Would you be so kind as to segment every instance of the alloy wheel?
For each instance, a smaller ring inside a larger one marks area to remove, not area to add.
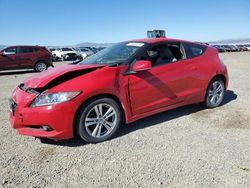
[[[215,81],[210,85],[208,93],[208,98],[211,104],[215,106],[216,106],[221,103],[223,96],[224,88],[223,84],[219,81]]]
[[[42,62],[38,63],[36,66],[36,70],[39,72],[45,71],[47,68],[46,64]]]
[[[100,103],[98,104],[97,104],[89,110],[85,119],[85,127],[88,134],[92,137],[97,138],[101,138],[106,136],[110,134],[116,125],[117,123],[117,113],[114,108],[110,105],[106,103]]]

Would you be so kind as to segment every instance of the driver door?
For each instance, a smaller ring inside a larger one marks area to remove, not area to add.
[[[15,47],[9,47],[11,48],[6,48],[3,52],[3,53],[0,57],[0,70],[8,70],[17,68],[19,64],[16,60],[16,56],[17,48]]]
[[[168,46],[160,44],[153,47],[136,59],[139,60],[150,60],[152,63],[152,69],[144,71],[137,72],[134,74],[129,75],[129,83],[130,95],[132,110],[134,115],[148,112],[152,111],[172,105],[183,102],[185,98],[180,94],[187,88],[189,83],[186,83],[186,77],[188,77],[188,73],[185,69],[185,66],[182,66],[182,60],[177,61],[171,52]]]

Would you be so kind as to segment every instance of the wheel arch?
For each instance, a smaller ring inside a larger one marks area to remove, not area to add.
[[[77,124],[77,116],[79,115],[81,107],[87,103],[93,100],[95,100],[99,98],[103,98],[105,97],[110,98],[116,101],[120,108],[122,113],[122,123],[125,123],[126,121],[126,111],[123,105],[122,104],[122,103],[118,97],[112,94],[108,93],[104,93],[102,94],[98,94],[90,97],[79,105],[79,106],[76,111],[74,115],[73,126],[73,130],[74,138],[77,134],[77,126],[76,128]]]
[[[226,91],[227,83],[227,79],[225,75],[221,74],[217,74],[215,75],[208,81],[206,86],[205,91],[203,94],[203,101],[204,101],[206,96],[207,90],[210,84],[214,79],[218,78],[222,80],[224,84],[225,88]]]
[[[203,102],[199,104],[202,104],[200,105],[206,108],[210,108],[212,107],[208,107],[206,104],[206,97],[208,90],[209,85],[216,79],[221,79],[223,81],[224,85],[224,91],[226,91],[227,87],[227,77],[225,75],[221,74],[217,74],[213,76],[207,83],[206,89],[203,97]]]
[[[208,83],[207,88],[211,82],[215,79],[218,78],[222,80],[224,84],[225,88],[226,91],[227,81],[227,79],[225,75],[221,74],[216,74],[213,78],[212,76],[212,80],[211,78],[210,81]]]
[[[47,65],[48,68],[48,64],[45,60],[41,59],[39,59],[35,61],[33,68],[35,69],[35,66],[38,64],[36,63],[43,62]]]

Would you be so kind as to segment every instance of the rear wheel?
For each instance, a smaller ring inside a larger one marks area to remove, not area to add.
[[[222,103],[224,96],[225,88],[223,80],[219,78],[215,78],[215,79],[211,81],[207,89],[204,103],[203,105],[208,108],[213,108],[217,107]]]
[[[116,101],[110,98],[102,97],[103,98],[98,98],[89,102],[81,107],[80,112],[77,117],[77,122],[76,124],[77,132],[80,136],[83,139],[87,142],[94,143],[101,142],[110,139],[116,133],[119,128],[121,124],[122,117],[121,114],[121,110],[119,106]]]
[[[44,71],[48,68],[47,64],[43,61],[38,61],[40,62],[37,62],[34,68],[36,72],[40,72]]]

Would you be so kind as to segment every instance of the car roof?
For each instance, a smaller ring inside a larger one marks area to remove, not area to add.
[[[6,48],[20,47],[41,47],[43,46],[33,45],[16,45],[14,46],[7,46]]]
[[[140,42],[151,43],[166,42],[182,42],[193,43],[203,45],[207,46],[206,45],[200,42],[194,42],[178,39],[167,38],[163,37],[165,38],[148,38],[142,39],[130,40],[126,42]]]

